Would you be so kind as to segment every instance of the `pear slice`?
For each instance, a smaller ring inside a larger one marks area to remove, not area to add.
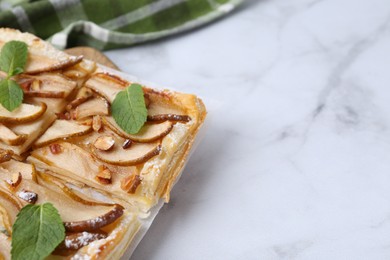
[[[103,96],[111,105],[114,100],[117,94],[121,91],[127,86],[129,85],[129,83],[115,76],[109,74],[103,73],[97,73],[92,75],[90,79],[85,83],[85,86],[91,89],[95,92],[102,96]]]
[[[29,122],[33,121],[38,118],[42,116],[45,112],[47,108],[46,104],[44,103],[40,103],[40,105],[36,105],[26,104],[22,103],[18,108],[11,112],[6,109],[2,106],[0,106],[0,123],[13,123],[17,124]]]
[[[118,204],[115,204],[111,210],[103,215],[99,216],[96,217],[96,218],[80,221],[64,222],[65,227],[66,231],[71,232],[72,232],[95,231],[112,223],[124,214],[124,207]]]
[[[78,124],[76,121],[64,120],[56,120],[50,128],[35,142],[34,147],[41,147],[52,143],[62,139],[78,136],[81,136],[90,133],[92,130],[91,126]]]
[[[67,54],[53,47],[53,46],[39,38],[29,33],[23,33],[17,30],[6,28],[0,28],[0,47],[2,47],[5,43],[9,41],[16,40],[25,42],[28,46],[28,58],[27,63],[23,71],[28,74],[35,74],[43,72],[52,71],[61,69],[66,68],[78,63],[82,60],[82,56],[75,57]]]
[[[5,143],[12,146],[15,146],[23,144],[27,139],[27,135],[18,135],[15,133],[10,129],[4,125],[0,124],[0,140]]]
[[[107,117],[102,117],[103,124],[110,128],[114,132],[120,136],[124,138],[132,140],[136,142],[145,143],[153,142],[162,138],[168,134],[172,129],[174,125],[172,122],[168,121],[163,122],[159,124],[145,124],[140,130],[137,134],[129,134],[124,131],[118,126],[113,117],[109,116],[105,116]]]
[[[159,141],[154,143],[134,143],[129,149],[124,149],[120,146],[114,146],[111,150],[107,151],[103,151],[92,147],[92,152],[95,156],[95,157],[104,162],[109,164],[121,166],[131,166],[143,163],[147,161],[151,158],[157,155],[161,152],[161,145]],[[123,141],[118,143],[123,143],[124,139]]]
[[[9,260],[11,259],[10,255],[11,249],[11,238],[7,236],[1,232],[0,233],[0,259],[5,260]]]
[[[58,246],[52,254],[54,255],[67,256],[68,256],[74,253],[79,249],[83,247],[88,245],[94,241],[107,238],[107,234],[106,233],[101,231],[99,232],[83,232],[67,234],[64,241]]]
[[[83,119],[92,116],[97,115],[101,115],[105,116],[109,114],[109,106],[106,100],[105,100],[101,98],[96,98],[87,101],[83,103],[78,106],[77,107],[75,111],[75,116],[77,120]]]
[[[11,192],[7,191],[7,185],[4,181],[10,178],[15,173],[6,171],[0,170],[0,204],[20,210],[22,206],[27,204],[25,201],[19,198],[15,198],[20,191],[27,191],[37,195],[37,199],[36,203],[41,204],[47,202],[52,203],[58,210],[63,221],[67,231],[72,232],[95,231],[112,223],[123,215],[124,209],[121,205],[115,204],[107,206],[103,205],[97,205],[89,206],[79,202],[68,196],[59,189],[55,190],[37,184],[31,180],[24,180],[21,182],[17,191]]]
[[[22,87],[26,96],[36,97],[51,98],[66,98],[76,87],[77,83],[74,81],[67,78],[60,74],[56,73],[44,73],[37,75],[32,76],[30,75],[22,75],[18,77],[18,82]]]

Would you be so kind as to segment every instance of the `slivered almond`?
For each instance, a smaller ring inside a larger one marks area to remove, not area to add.
[[[105,184],[111,184],[112,173],[111,172],[107,167],[103,166],[99,168],[101,169],[96,176],[96,178],[100,183]]]
[[[10,187],[14,189],[15,188],[17,188],[19,184],[20,184],[22,180],[22,176],[20,172],[18,173],[14,173],[12,174],[12,178],[11,180],[7,180],[6,182]]]
[[[131,147],[132,143],[133,143],[132,140],[128,139],[126,139],[123,143],[122,147],[123,149],[127,149]]]
[[[100,136],[96,139],[94,143],[94,147],[98,149],[103,151],[107,151],[111,149],[115,144],[115,140],[112,136],[106,135],[102,136]]]
[[[131,194],[133,194],[137,191],[136,190],[141,183],[142,180],[138,174],[130,176],[129,176],[122,179],[121,182],[121,189]]]
[[[92,128],[95,132],[99,132],[102,127],[102,123],[101,116],[97,115],[95,115],[94,117],[93,115],[92,124]]]

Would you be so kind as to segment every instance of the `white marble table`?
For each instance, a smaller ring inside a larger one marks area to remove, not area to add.
[[[364,259],[390,259],[390,4],[389,0],[269,0],[250,2],[231,16],[194,32],[149,44],[107,53],[124,71],[167,87],[202,96],[209,108],[206,133],[189,162],[181,179],[174,189],[171,202],[164,207],[134,254],[133,259]]]

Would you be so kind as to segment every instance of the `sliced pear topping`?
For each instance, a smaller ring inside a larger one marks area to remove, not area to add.
[[[119,146],[115,146],[109,151],[102,151],[98,149],[94,148],[92,150],[93,154],[100,160],[107,163],[115,165],[124,166],[128,166],[140,164],[145,162],[151,158],[159,154],[161,150],[161,146],[159,142],[154,143],[134,143],[130,149],[124,149]]]
[[[167,114],[159,114],[157,115],[149,115],[147,118],[148,121],[155,122],[171,121],[176,122],[187,122],[191,121],[191,118],[189,116],[185,115]]]
[[[69,111],[73,109],[90,99],[93,98],[93,93],[91,89],[84,87],[80,89],[75,99],[69,103],[66,107],[66,110]]]
[[[83,119],[87,117],[97,115],[101,115],[105,116],[109,114],[109,106],[107,102],[104,99],[100,98],[96,98],[91,100],[90,100],[83,103],[76,108],[75,113],[75,118],[78,120]]]
[[[10,129],[4,125],[0,124],[0,140],[5,143],[12,146],[15,146],[23,144],[27,139],[29,137],[26,135],[18,135],[15,133]]]
[[[22,104],[16,109],[15,110],[11,112],[6,109],[2,106],[0,106],[0,123],[16,123],[14,124],[29,122],[33,121],[38,118],[42,116],[45,112],[47,108],[46,104],[44,103],[40,103],[40,105]]]
[[[54,173],[47,171],[44,173],[38,172],[39,180],[40,180],[40,184],[47,184],[51,186],[51,187],[55,186],[75,201],[88,206],[113,206],[114,204],[96,201],[90,200],[90,198],[84,198],[79,195],[71,188],[66,185],[61,181],[55,177],[49,175]],[[46,173],[50,172],[50,174]]]
[[[115,204],[113,209],[101,216],[99,216],[95,218],[82,221],[70,222],[64,222],[65,227],[66,231],[71,232],[72,232],[95,231],[114,222],[116,220],[123,215],[124,209],[121,205],[117,204]]]
[[[120,136],[124,138],[133,140],[133,141],[145,143],[152,142],[162,138],[168,134],[172,129],[174,124],[172,122],[168,121],[158,124],[145,124],[137,134],[129,134],[123,131],[116,123],[113,117],[106,116],[102,118],[102,122],[113,131]]]
[[[94,147],[98,149],[103,151],[107,151],[111,149],[115,144],[115,140],[112,136],[106,135],[102,135],[104,136],[100,136],[95,140],[94,145]]]
[[[85,86],[91,89],[97,93],[105,98],[108,102],[112,104],[117,94],[124,89],[127,85],[128,87],[129,83],[113,75],[102,73],[97,73],[92,75],[90,79],[85,83]]]
[[[32,74],[48,71],[52,71],[69,67],[80,62],[82,60],[82,56],[75,57],[67,54],[53,47],[53,46],[39,38],[31,34],[27,33],[22,33],[17,30],[6,28],[0,28],[0,47],[9,41],[16,40],[25,42],[28,46],[28,58],[27,63],[24,69],[25,73]]]
[[[101,231],[99,232],[84,232],[69,234],[65,237],[65,239],[56,249],[52,254],[56,255],[67,256],[71,255],[72,254],[77,250],[83,247],[88,245],[92,242],[98,240],[107,238],[107,234]]]
[[[62,120],[56,120],[53,124],[35,143],[35,147],[40,147],[63,139],[77,136],[81,136],[87,134],[92,131],[91,126],[78,124],[76,121]]]

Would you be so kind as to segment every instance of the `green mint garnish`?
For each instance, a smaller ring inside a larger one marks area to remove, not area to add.
[[[12,247],[11,252],[12,260],[26,259],[35,260],[42,260],[51,254],[55,249],[65,238],[65,227],[57,210],[51,203],[45,203],[41,205],[34,205],[30,204],[24,207],[18,214],[12,229]]]
[[[111,107],[111,111],[112,115],[116,122],[126,133],[130,134],[134,134],[138,133],[141,128],[147,120],[147,110],[145,105],[144,94],[142,88],[139,84],[132,84],[124,90],[118,93],[115,98],[113,102]]]
[[[8,110],[12,111],[18,107],[22,103],[23,99],[23,92],[21,88],[14,80],[10,79],[11,77],[16,75],[22,73],[27,62],[28,51],[28,47],[26,43],[18,41],[9,41],[2,47],[0,55],[0,69],[7,73],[7,77],[0,81],[0,104]]]

